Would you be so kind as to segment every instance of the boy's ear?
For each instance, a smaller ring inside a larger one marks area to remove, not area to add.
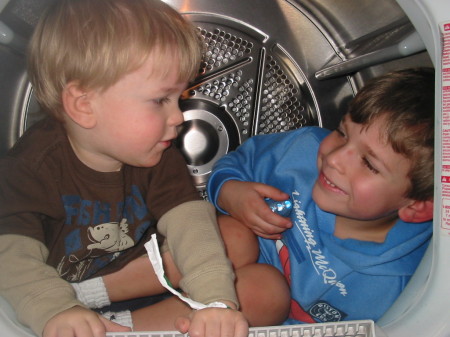
[[[96,122],[95,117],[92,111],[90,102],[88,94],[75,82],[71,82],[66,85],[63,91],[62,96],[63,105],[66,113],[73,122],[86,129],[94,127]]]
[[[432,200],[421,201],[415,200],[412,203],[403,207],[398,210],[398,214],[400,219],[406,222],[415,223],[423,222],[431,220],[433,217],[433,206],[434,204]]]

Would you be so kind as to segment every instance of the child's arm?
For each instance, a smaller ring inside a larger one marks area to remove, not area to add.
[[[0,275],[0,292],[14,308],[20,322],[30,327],[37,335],[41,336],[47,323],[54,317],[68,309],[82,305],[77,300],[72,286],[60,277],[55,269],[45,263],[49,252],[43,243],[29,237],[17,235],[8,234],[0,236],[0,264],[2,268]],[[95,313],[82,309],[89,312],[89,316]]]
[[[166,238],[171,255],[182,276],[180,287],[194,300],[206,304],[219,301],[226,303],[233,308],[238,308],[238,302],[234,284],[234,275],[231,264],[226,256],[217,223],[215,209],[209,202],[197,200],[184,203],[172,209],[162,216],[158,224],[158,229]],[[192,312],[188,318],[181,319],[180,328],[187,328],[190,336],[203,337],[207,331],[221,331],[221,337],[225,331],[232,331],[236,333],[229,336],[242,337],[248,336],[248,323],[240,311],[230,309],[208,308]]]
[[[292,226],[290,219],[281,216],[272,212],[265,202],[264,198],[270,198],[274,200],[280,201],[288,199],[289,195],[274,187],[262,183],[248,182],[236,180],[228,180],[222,186],[218,194],[217,203],[219,207],[227,212],[233,217],[241,222],[251,229],[256,235],[270,239],[280,239],[281,233]]]
[[[290,219],[284,218],[277,214],[272,213],[270,209],[264,202],[264,198],[270,198],[277,201],[287,200],[289,195],[272,186],[276,186],[282,189],[290,184],[279,173],[286,169],[286,161],[295,162],[290,154],[286,159],[285,151],[291,147],[296,135],[292,133],[286,134],[277,133],[268,135],[251,137],[235,150],[222,157],[214,166],[207,185],[208,196],[212,203],[221,211],[230,215],[248,227],[259,236],[271,239],[277,239],[284,230],[291,227]],[[281,161],[283,169],[278,168]]]

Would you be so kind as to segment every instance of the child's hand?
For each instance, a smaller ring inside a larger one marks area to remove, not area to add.
[[[232,309],[214,308],[206,308],[199,310],[194,310],[187,316],[177,318],[175,322],[176,329],[182,333],[187,333],[192,337],[248,337],[248,323],[241,312]]]
[[[102,316],[88,309],[79,306],[75,306],[60,313],[52,317],[45,325],[43,333],[43,337],[105,337],[106,332],[126,332],[131,331],[130,328],[119,325],[108,320]]]
[[[234,180],[230,180],[223,184],[218,199],[218,205],[233,217],[241,222],[252,230],[257,235],[269,239],[281,239],[281,233],[292,226],[290,219],[281,216],[272,212],[264,200],[264,198],[270,198],[277,201],[285,200],[289,198],[287,194],[274,187],[265,184],[252,182],[246,182]]]

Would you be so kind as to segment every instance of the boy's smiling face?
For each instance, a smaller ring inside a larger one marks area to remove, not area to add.
[[[368,127],[352,122],[349,116],[345,116],[338,129],[334,131],[324,139],[319,148],[317,163],[319,172],[319,176],[313,188],[313,199],[321,209],[345,218],[361,220],[368,220],[389,219],[396,214],[397,210],[407,205],[412,201],[404,196],[411,185],[408,175],[411,165],[409,160],[401,154],[394,152],[390,144],[386,143],[383,133],[384,125],[382,118],[378,118]]]

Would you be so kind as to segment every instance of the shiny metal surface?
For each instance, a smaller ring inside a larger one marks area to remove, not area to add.
[[[287,131],[307,125],[318,125],[334,129],[345,111],[348,102],[367,79],[392,69],[430,63],[426,52],[363,69],[345,76],[319,80],[315,75],[320,70],[394,45],[415,31],[413,27],[395,0],[342,0],[338,2],[325,0],[164,0],[196,25],[205,42],[205,54],[198,77],[186,93],[187,98],[181,104],[186,120],[177,143],[183,153],[199,190],[202,192],[214,162],[253,135]],[[25,56],[18,43],[2,43],[0,39],[0,154],[6,152],[29,125],[41,117],[25,74]],[[9,28],[17,40],[27,40],[40,14],[47,4],[55,0],[11,0],[6,2],[0,16],[0,21]]]
[[[239,144],[252,135],[286,131],[307,125],[318,125],[334,129],[345,111],[347,103],[367,79],[392,69],[429,63],[426,51],[397,61],[388,62],[399,44],[410,36],[416,36],[412,25],[395,1],[345,0],[338,3],[333,1],[283,0],[264,1],[260,0],[246,1],[237,0],[213,1],[164,0],[182,13],[197,26],[205,41],[206,52],[200,75],[189,91],[189,101],[208,102],[212,110],[219,111],[216,117],[231,119],[227,127],[237,131]],[[342,63],[350,63],[366,54],[384,56],[381,60],[375,57],[369,67],[361,66],[350,76],[335,76],[322,80],[316,78],[316,72],[324,68]],[[216,158],[202,167],[192,164],[193,160],[187,156],[191,171],[200,189],[206,183],[210,169]],[[211,144],[217,134],[211,137]],[[184,127],[190,129],[192,123]],[[387,58],[385,50],[390,51]]]
[[[4,154],[15,142],[29,125],[30,125],[36,120],[42,117],[39,113],[39,108],[32,94],[32,89],[26,77],[26,44],[40,15],[51,0],[20,0],[16,1],[0,0],[0,35],[6,34],[2,29],[3,25],[7,27],[7,32],[12,32],[14,35],[4,40],[0,40],[0,155]],[[12,41],[9,43],[5,43],[5,41]]]
[[[412,24],[395,0],[163,0],[178,10],[196,25],[204,38],[206,51],[200,75],[187,92],[188,98],[181,103],[186,122],[178,140],[178,145],[183,153],[199,190],[202,191],[215,161],[251,136],[262,133],[280,132],[311,124],[334,128],[345,111],[348,101],[368,79],[391,70],[416,66],[432,66],[428,53],[422,52],[396,60],[373,65],[336,78],[319,79],[314,75],[319,71],[396,45],[415,32]],[[54,0],[0,0],[0,155],[5,154],[27,127],[42,117],[25,74],[24,42],[28,39],[44,7]],[[414,281],[417,285],[405,292],[383,324],[391,324],[386,328],[390,336],[410,336],[414,334],[440,336],[448,336],[448,321],[444,315],[446,298],[441,296],[440,289],[447,289],[445,283],[448,278],[442,277],[445,256],[448,245],[435,244],[434,250],[428,252]],[[423,41],[432,54],[437,53],[430,32],[430,39]],[[413,0],[400,0],[404,8],[423,1]],[[434,325],[438,333],[427,328],[442,316],[441,325]],[[430,264],[439,277],[430,277]],[[412,12],[416,18],[416,26],[423,15]],[[429,30],[429,21],[423,20],[422,26]],[[421,287],[426,281],[429,285],[425,292]],[[428,0],[435,4],[446,0]],[[422,4],[417,12],[423,12]],[[444,238],[436,236],[438,242]],[[437,254],[437,262],[432,257]]]

